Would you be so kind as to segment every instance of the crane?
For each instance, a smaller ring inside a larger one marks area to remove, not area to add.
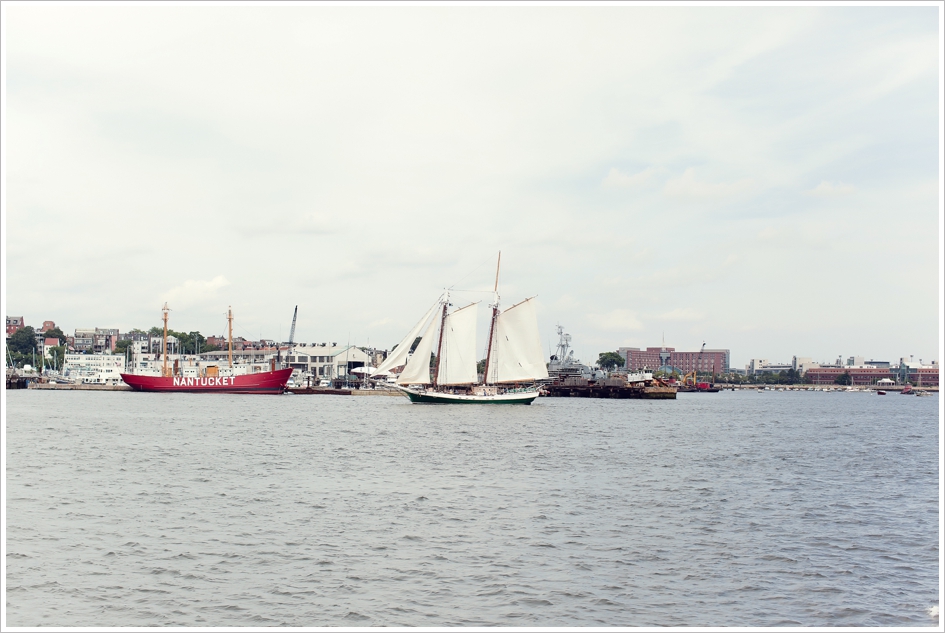
[[[692,371],[686,374],[683,379],[684,384],[689,384],[690,379],[693,386],[697,386],[698,382],[697,374],[702,356],[703,355],[706,343],[704,341],[696,359],[695,366]]]
[[[290,335],[288,341],[290,347],[293,344],[296,325],[297,313],[298,306],[296,304],[294,312],[290,331]]]

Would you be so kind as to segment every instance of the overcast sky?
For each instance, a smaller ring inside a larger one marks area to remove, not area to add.
[[[497,251],[502,250],[500,293],[505,306],[535,294],[544,348],[556,344],[555,324],[563,324],[583,361],[620,346],[672,346],[678,349],[729,348],[736,367],[755,357],[788,362],[794,354],[825,361],[855,355],[894,361],[909,353],[928,362],[939,355],[939,7],[282,7],[5,5],[5,310],[35,326],[50,318],[69,333],[77,327],[147,328],[159,323],[162,303],[170,303],[172,329],[224,332],[226,306],[233,305],[237,335],[287,339],[294,305],[299,305],[296,341],[348,341],[388,348],[400,339],[445,287],[491,290]]]

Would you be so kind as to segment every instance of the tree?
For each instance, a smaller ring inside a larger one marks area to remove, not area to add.
[[[18,330],[7,339],[7,344],[11,351],[23,354],[30,354],[37,349],[37,344],[35,338],[35,332],[33,326],[27,326]]]
[[[485,371],[486,359],[482,359],[477,362],[477,374],[484,374]]]
[[[155,327],[150,328],[150,329],[147,333],[151,336],[163,336],[163,329],[164,328],[155,326]]]
[[[125,339],[117,342],[115,348],[115,354],[125,354],[127,349],[134,342],[129,339]]]
[[[847,370],[842,374],[837,376],[834,381],[836,384],[843,385],[853,385],[853,380],[851,376]]]
[[[598,363],[597,363],[600,368],[605,370],[614,369],[618,367],[623,367],[625,363],[624,357],[616,351],[612,352],[599,353]]]
[[[64,358],[66,351],[65,345],[61,345],[47,348],[50,358],[49,362],[56,370],[61,370],[64,362]]]
[[[56,338],[61,341],[65,339],[65,335],[58,326],[45,331],[44,333],[44,338]]]

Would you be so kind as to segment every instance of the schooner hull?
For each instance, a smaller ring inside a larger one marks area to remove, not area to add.
[[[412,403],[421,404],[522,404],[527,405],[532,403],[540,393],[536,390],[528,390],[492,395],[480,395],[454,394],[429,391],[417,391],[407,388],[396,386]]]

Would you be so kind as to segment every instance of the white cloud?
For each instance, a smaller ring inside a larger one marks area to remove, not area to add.
[[[656,172],[655,168],[649,167],[634,174],[627,174],[616,168],[612,168],[604,179],[602,183],[605,187],[620,188],[631,188],[642,185],[647,183]]]
[[[215,296],[218,290],[231,284],[224,275],[219,275],[208,281],[198,280],[187,280],[181,284],[165,292],[162,297],[162,301],[166,301],[172,309],[176,307],[184,307],[203,302]]]
[[[594,325],[603,330],[610,331],[640,330],[644,327],[637,317],[635,312],[625,309],[617,309],[603,314],[588,314],[587,317]]]
[[[853,194],[856,190],[854,186],[847,183],[822,181],[818,186],[806,192],[809,195],[820,197],[835,197]]]
[[[681,198],[716,199],[729,198],[749,191],[752,186],[752,180],[747,178],[727,183],[723,182],[715,183],[697,180],[693,168],[688,168],[680,177],[668,180],[664,188],[664,192],[667,196]]]
[[[678,308],[671,311],[659,315],[658,319],[662,321],[681,322],[685,322],[698,321],[703,319],[704,315],[702,312],[696,311],[690,308]]]
[[[539,7],[490,12],[474,7],[254,7],[165,7],[5,4],[5,271],[8,308],[35,323],[51,318],[64,325],[153,326],[161,296],[172,301],[178,326],[212,332],[229,302],[253,337],[288,332],[294,305],[299,304],[298,340],[348,340],[393,345],[441,289],[461,279],[466,289],[492,289],[495,251],[502,250],[502,301],[538,294],[550,300],[538,316],[545,338],[562,322],[588,358],[631,335],[645,345],[659,341],[657,315],[686,319],[685,305],[711,316],[715,331],[700,334],[739,355],[792,356],[794,341],[773,318],[752,339],[731,328],[764,301],[819,307],[790,317],[798,323],[820,323],[831,309],[864,302],[907,303],[922,323],[937,322],[938,176],[937,148],[937,8],[733,7],[705,11],[683,7]],[[906,348],[930,358],[939,347],[936,328],[887,329],[872,312],[853,324],[824,327],[824,357],[836,352],[830,337],[871,342],[861,353],[891,356]],[[824,269],[857,270],[849,254],[894,252],[907,242],[914,253],[914,274],[904,283],[875,284],[866,275],[836,284],[795,274],[811,260]],[[848,193],[829,218],[795,196],[842,195],[849,184],[815,185],[827,176],[870,187],[870,197]],[[38,225],[69,227],[53,248],[33,249]],[[685,213],[697,203],[726,204],[725,212]],[[218,274],[231,285],[213,287]],[[798,345],[817,355],[816,343]]]

